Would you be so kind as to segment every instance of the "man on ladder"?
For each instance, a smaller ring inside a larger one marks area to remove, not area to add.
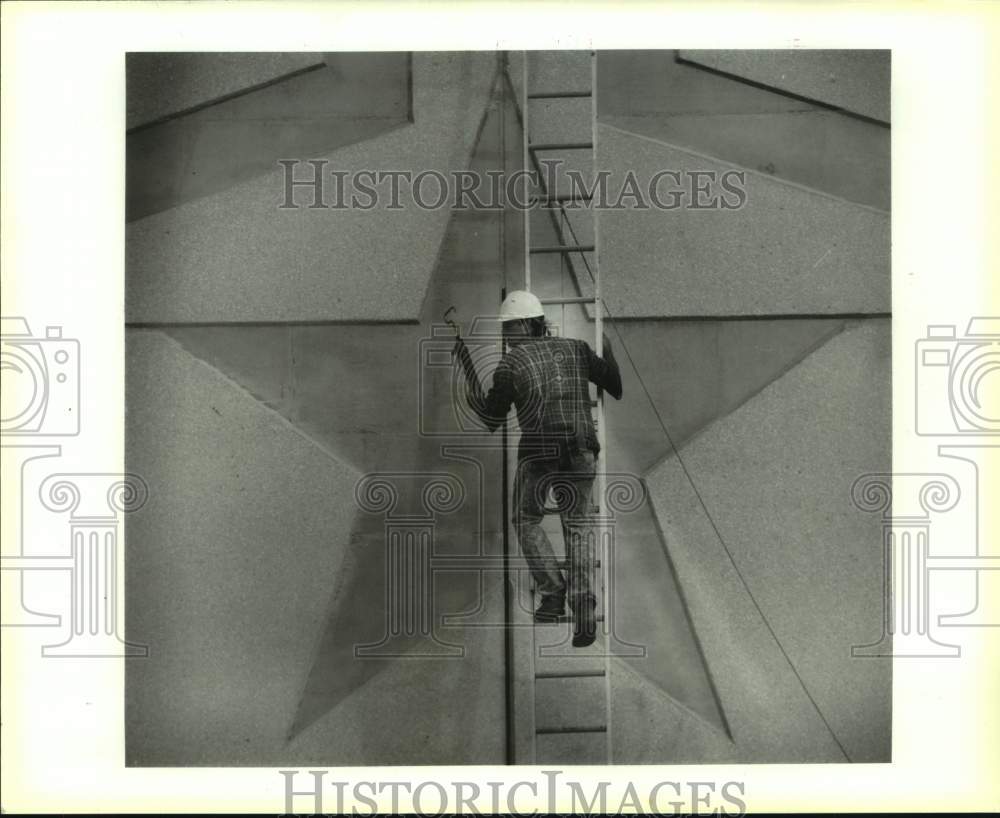
[[[594,642],[596,635],[594,580],[594,535],[589,521],[591,492],[600,448],[590,409],[589,381],[619,400],[622,395],[621,376],[606,335],[603,339],[603,359],[583,340],[549,336],[541,302],[528,291],[512,291],[505,299],[500,310],[505,353],[494,373],[491,389],[484,395],[476,377],[470,377],[468,397],[470,406],[491,433],[505,421],[512,404],[516,407],[521,434],[514,487],[513,524],[541,600],[535,614],[535,622],[556,622],[564,615],[567,591],[574,620],[573,646],[582,647]],[[541,523],[548,510],[545,499],[552,488],[567,538],[568,583]]]

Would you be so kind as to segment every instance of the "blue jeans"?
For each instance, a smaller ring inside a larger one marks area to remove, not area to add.
[[[527,458],[519,460],[514,485],[514,524],[520,546],[541,596],[564,599],[568,590],[571,596],[584,595],[593,599],[595,556],[594,526],[591,508],[591,494],[596,468],[596,455],[587,449],[571,453],[561,462],[558,458]],[[555,505],[559,508],[569,567],[568,582],[560,569],[549,539],[541,525],[550,488],[554,494]]]

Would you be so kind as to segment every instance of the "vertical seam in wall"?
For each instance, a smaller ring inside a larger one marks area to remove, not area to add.
[[[504,640],[505,733],[505,760],[508,765],[515,765],[514,688],[514,658],[512,610],[513,601],[511,591],[509,568],[511,563],[509,527],[508,521],[509,511],[508,482],[509,474],[508,455],[508,423],[506,417],[501,427],[501,536],[504,559],[508,569],[503,572]],[[494,94],[499,93],[499,167],[505,178],[507,173],[506,126],[507,88],[505,82],[494,83]],[[507,263],[506,228],[507,208],[502,208],[498,214],[498,236],[501,280],[500,302],[507,296]],[[498,52],[498,73],[505,71],[509,52]]]
[[[409,51],[407,61],[407,113],[406,118],[411,124],[415,122],[414,105],[414,80],[413,57],[413,52]]]

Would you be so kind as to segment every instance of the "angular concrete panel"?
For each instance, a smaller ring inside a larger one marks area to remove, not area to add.
[[[455,429],[450,396],[450,368],[442,380],[437,370],[424,371],[423,344],[449,304],[456,304],[458,319],[467,322],[477,314],[495,313],[500,296],[502,256],[501,212],[456,211],[448,227],[419,323],[334,326],[241,327],[181,327],[168,330],[184,346],[226,372],[311,437],[364,471],[412,473],[444,471],[458,475],[470,496],[458,513],[435,524],[435,553],[475,557],[483,547],[496,556],[500,545],[500,491],[492,482],[500,475],[499,450],[471,452],[484,469],[480,475],[472,464],[443,456],[442,445],[500,443],[479,435],[448,439],[420,437],[421,417],[435,430]],[[503,754],[504,724],[483,719],[492,706],[503,717],[503,613],[498,574],[475,569],[446,571],[435,575],[435,618],[477,608],[496,628],[435,627],[435,633],[467,650],[462,660],[429,659],[426,665],[412,656],[402,659],[358,658],[353,650],[358,643],[377,643],[386,630],[386,529],[379,515],[359,515],[344,536],[348,541],[343,569],[330,590],[330,604],[305,676],[301,699],[289,732],[291,753],[306,753],[335,725],[343,726],[373,689],[403,682],[397,666],[410,667],[409,700],[435,710],[424,715],[427,726],[436,722],[442,740],[420,756],[446,763],[496,761]],[[449,716],[441,713],[440,691],[455,674],[478,689],[483,703],[475,729],[459,725],[450,739],[443,738]],[[357,763],[402,763],[413,758],[369,737],[362,748],[334,748],[318,757]],[[497,166],[504,122],[493,110],[484,124],[472,159],[480,171]],[[420,497],[403,496],[406,507],[421,513]],[[401,646],[404,652],[421,649],[420,641],[411,639]],[[442,350],[450,353],[452,340],[445,337]]]
[[[302,731],[291,736],[286,747],[265,764],[336,765],[350,766],[361,765],[467,764],[498,765],[505,762],[505,702],[503,694],[502,629],[498,628],[475,639],[466,639],[466,656],[455,659],[420,659],[413,656],[390,662],[372,662],[385,665],[330,710],[328,696],[321,694],[320,717]],[[483,602],[487,611],[502,611],[503,602],[498,583],[490,587]]]
[[[192,357],[159,332],[130,331],[127,346],[126,441],[127,469],[143,476],[150,487],[150,502],[130,520],[125,558],[128,638],[150,644],[150,658],[127,665],[127,757],[130,764],[153,765],[238,763],[248,757],[277,757],[298,701],[300,681],[344,554],[344,534],[352,524],[354,472],[210,367]]]
[[[358,475],[263,404],[159,332],[134,331],[129,334],[127,448],[129,469],[144,476],[151,488],[151,502],[130,523],[126,558],[129,637],[151,645],[151,658],[128,668],[128,763],[135,765],[272,765],[298,759],[304,763],[391,764],[423,759],[429,763],[500,763],[504,755],[502,627],[464,632],[454,627],[434,631],[466,651],[459,659],[356,659],[355,645],[378,642],[387,625],[385,527],[378,515],[358,515],[353,489]],[[451,572],[435,585],[436,616],[465,610],[478,601],[497,623],[503,621],[499,583],[480,584],[477,572]],[[436,552],[471,551],[488,534],[475,531],[480,494],[471,496],[462,520],[439,522]],[[460,692],[475,688],[477,708],[447,707]],[[452,463],[468,487],[475,486],[474,476]],[[324,635],[345,650],[324,651]],[[398,734],[401,723],[408,724],[407,738]],[[416,500],[403,496],[407,509]]]
[[[312,189],[296,191],[300,208],[280,209],[284,195],[283,171],[279,169],[223,191],[128,224],[126,236],[126,317],[130,323],[195,322],[416,320],[449,216],[447,208],[429,210],[416,207],[404,188],[400,209],[389,209],[388,190],[376,209],[311,209]],[[496,69],[495,56],[481,53],[415,53],[413,69],[413,124],[327,156],[330,170],[359,171],[370,168],[442,172],[467,167]],[[331,178],[323,196],[328,205],[336,201]],[[434,183],[428,181],[428,197],[433,199]]]
[[[629,400],[607,403],[608,426],[616,447],[608,456],[623,466],[644,473],[671,451],[670,441],[678,448],[718,419],[728,415],[844,328],[842,319],[775,319],[771,320],[674,322],[656,321],[616,322],[609,334],[623,373],[623,386],[628,390]],[[669,441],[662,427],[666,425]]]
[[[324,63],[324,55],[316,53],[133,53],[126,54],[127,87],[126,128],[131,129],[270,82],[282,77],[320,66]]]
[[[544,92],[589,91],[591,87],[591,59],[589,51],[581,50],[545,51],[528,51],[529,93]],[[523,52],[513,52],[512,57],[523,64]]]
[[[362,473],[385,467],[411,450],[417,429],[414,346],[420,339],[420,326],[387,324],[383,326],[177,327],[164,330],[193,354],[226,373],[272,409]]]
[[[667,695],[649,679],[638,673],[628,664],[617,661],[612,665],[612,678],[615,694],[613,704],[614,744],[613,751],[616,762],[625,764],[662,763],[680,764],[733,763],[739,759],[736,746],[729,738],[723,727],[705,720],[675,698]],[[659,803],[662,809],[670,800],[665,788]]]
[[[887,127],[804,102],[678,61],[672,51],[610,51],[600,55],[600,119],[609,125],[685,148],[852,201],[885,210],[890,209],[890,132]]]
[[[315,70],[297,74],[270,85],[128,134],[126,140],[126,221],[132,221],[226,189],[264,173],[274,172],[279,159],[306,159],[325,156],[337,148],[369,139],[410,122],[410,58],[407,53],[333,54]]]
[[[846,49],[842,50],[812,49],[748,50],[682,50],[678,53],[682,59],[758,83],[780,89],[885,122],[890,122],[890,96],[891,52],[887,50]]]
[[[799,114],[817,110],[815,105],[766,89],[758,88],[707,72],[698,67],[679,63],[675,50],[637,50],[602,50],[598,56],[599,117],[676,115],[753,113],[758,114]]]
[[[735,412],[710,427],[681,451],[682,469],[677,457],[670,457],[647,478],[655,506],[729,723],[742,761],[888,761],[891,745],[891,668],[888,663],[851,658],[851,645],[874,641],[881,629],[882,595],[881,533],[877,523],[851,506],[850,485],[862,473],[891,468],[890,335],[888,319],[859,322],[838,335]]]
[[[660,118],[623,116],[604,118],[607,123],[623,130],[693,150],[765,174],[839,197],[849,201],[886,211],[891,208],[890,134],[874,125],[845,117],[835,112],[817,111],[791,115],[725,114],[678,116]]]
[[[739,205],[739,197],[717,185],[705,195],[690,188],[697,172],[722,173],[741,169],[678,148],[602,125],[599,139],[600,165],[611,171],[619,187],[630,170],[647,189],[657,172],[665,169],[680,172],[687,205],[670,210],[629,208],[605,211],[602,220],[602,272],[608,307],[616,317],[780,315],[842,313],[884,313],[890,310],[890,220],[888,214],[811,191],[750,171],[729,181],[745,190],[745,204],[732,210],[705,206],[713,201]],[[617,188],[611,186],[613,202]]]

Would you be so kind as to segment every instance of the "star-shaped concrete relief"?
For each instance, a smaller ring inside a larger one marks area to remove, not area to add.
[[[429,436],[420,431],[454,430],[456,424],[450,370],[429,368],[425,351],[445,310],[455,304],[460,318],[496,314],[501,294],[503,245],[510,242],[510,222],[493,213],[465,211],[451,217],[417,322],[172,328],[167,332],[190,352],[220,370],[362,475],[381,472],[455,474],[465,487],[465,501],[452,513],[437,515],[433,533],[434,555],[498,557],[502,555],[502,488],[499,438],[482,434]],[[841,329],[840,320],[652,320],[610,322],[607,329],[623,374],[624,400],[608,402],[607,470],[643,476],[713,421],[731,412]],[[441,657],[416,658],[426,648],[426,639],[405,637],[393,643],[397,656],[357,656],[359,646],[380,644],[388,628],[386,516],[359,510],[349,531],[330,531],[330,538],[350,538],[350,548],[338,575],[330,578],[329,615],[317,634],[311,667],[288,669],[303,676],[302,693],[287,738],[293,743],[360,689],[375,684],[389,668],[405,667],[411,694],[474,685],[485,675],[502,676],[503,573],[472,568],[436,572],[433,581],[434,635],[442,642]],[[619,636],[648,648],[646,657],[627,661],[668,695],[721,730],[724,722],[669,560],[670,543],[664,542],[653,507],[648,503],[619,524],[616,626]],[[496,109],[487,116],[473,159],[473,169],[486,170],[498,155]],[[580,307],[556,313],[564,333],[593,340],[593,323]],[[573,284],[564,267],[537,267],[536,287],[564,288]],[[400,478],[399,513],[420,511],[419,487]],[[470,613],[470,622],[493,622],[493,635],[439,622],[442,615]],[[559,239],[545,221],[535,237],[550,243]],[[470,648],[463,659],[448,659],[449,647]],[[507,266],[517,268],[519,257],[507,247]]]

